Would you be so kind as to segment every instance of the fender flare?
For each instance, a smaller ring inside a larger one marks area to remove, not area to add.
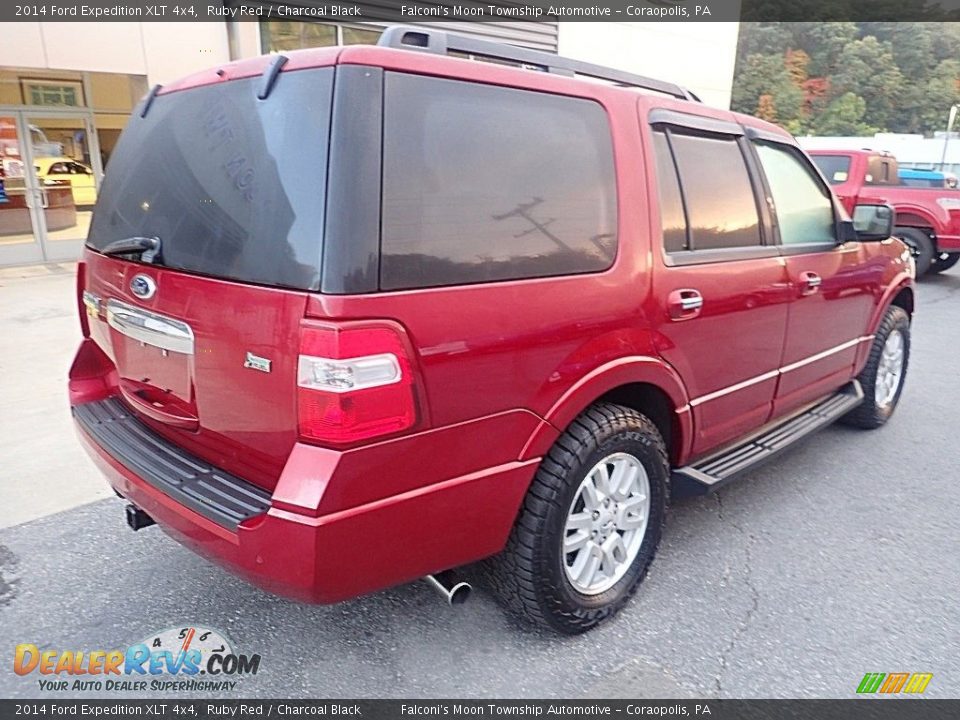
[[[911,293],[915,296],[914,282],[910,276],[906,273],[899,273],[889,285],[876,306],[868,327],[868,334],[871,335],[875,334],[879,326],[886,311],[892,303],[893,299],[904,289],[909,289]]]
[[[932,211],[924,206],[909,204],[894,204],[895,218],[895,226],[914,227],[928,227],[936,236],[942,228],[949,224],[949,213],[941,210]],[[910,215],[920,220],[923,224],[918,226],[910,220]]]
[[[521,451],[520,461],[543,456],[567,426],[599,397],[621,386],[634,383],[646,383],[657,387],[667,395],[674,407],[680,432],[678,452],[681,457],[686,457],[693,435],[692,420],[687,392],[680,377],[675,370],[661,359],[647,356],[632,356],[618,359],[601,365],[586,375],[570,388],[554,403]]]
[[[866,337],[872,338],[877,331],[885,313],[891,305],[894,298],[904,289],[909,289],[911,294],[915,295],[914,282],[908,273],[902,272],[897,275],[889,285],[879,301],[876,305],[867,327]],[[872,342],[860,342],[854,363],[854,375],[859,375],[867,361],[872,346]]]

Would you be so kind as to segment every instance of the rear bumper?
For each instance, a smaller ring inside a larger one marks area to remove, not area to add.
[[[318,516],[302,514],[280,506],[264,492],[264,510],[232,522],[163,484],[151,475],[153,471],[133,454],[120,452],[85,420],[94,405],[119,401],[108,399],[74,406],[75,423],[81,442],[116,491],[149,514],[166,533],[193,550],[271,592],[307,602],[332,603],[408,581],[424,575],[478,560],[502,549],[538,461],[512,462]],[[305,447],[299,454],[296,447],[281,482],[284,487],[329,487],[335,483],[336,462],[331,465],[333,476],[321,477],[316,467],[304,469],[304,462],[294,460],[317,448]],[[396,461],[416,463],[418,458],[400,458]]]

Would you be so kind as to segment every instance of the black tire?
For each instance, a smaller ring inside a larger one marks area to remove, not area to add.
[[[484,564],[485,581],[511,613],[524,623],[568,634],[583,633],[611,617],[627,603],[644,577],[659,544],[669,493],[669,468],[665,443],[656,426],[648,418],[632,409],[608,403],[598,403],[585,410],[558,439],[542,462],[526,496],[505,550]],[[646,529],[636,556],[623,577],[610,588],[599,594],[587,595],[579,593],[567,578],[563,548],[567,515],[588,472],[612,453],[626,453],[638,460],[647,474],[650,490],[650,504]]]
[[[916,276],[919,277],[927,273],[930,269],[934,259],[934,243],[926,232],[916,228],[906,227],[896,227],[893,232],[894,236],[899,238],[910,247],[914,255],[916,270]]]
[[[864,400],[860,405],[841,419],[842,423],[865,429],[875,429],[886,423],[895,410],[901,395],[908,370],[910,351],[910,318],[905,310],[896,306],[890,306],[887,310],[874,338],[866,365],[858,377],[864,393]],[[903,338],[903,362],[898,385],[891,402],[884,405],[879,404],[876,395],[876,380],[884,347],[888,337],[895,331],[900,332]]]
[[[941,273],[955,266],[960,260],[960,253],[942,253],[937,256],[929,268],[929,272],[934,273]]]

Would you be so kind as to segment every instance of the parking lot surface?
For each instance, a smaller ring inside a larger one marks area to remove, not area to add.
[[[14,644],[30,642],[43,649],[82,650],[123,648],[165,628],[193,625],[219,629],[237,651],[262,655],[259,674],[241,679],[232,697],[852,697],[865,672],[933,672],[929,697],[960,697],[960,450],[960,271],[921,282],[909,373],[901,405],[889,425],[874,433],[833,426],[714,496],[681,501],[673,507],[660,552],[636,598],[613,622],[584,636],[563,639],[516,628],[481,589],[465,607],[449,608],[422,581],[332,607],[305,606],[267,595],[180,547],[154,527],[134,534],[125,526],[122,501],[112,496],[76,443],[66,406],[65,375],[79,336],[70,268],[0,274],[0,424],[0,629],[7,658],[0,673],[0,697],[77,697],[39,691],[36,674],[21,678],[10,670]]]

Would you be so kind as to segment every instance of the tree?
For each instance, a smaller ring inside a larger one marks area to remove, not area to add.
[[[904,79],[894,60],[889,43],[883,43],[871,35],[848,44],[841,53],[837,72],[832,77],[832,84],[838,96],[850,93],[860,96],[866,103],[864,121],[871,125],[882,128],[887,128],[896,109],[903,89]]]
[[[923,85],[923,91],[924,103],[919,113],[919,126],[935,130],[945,130],[951,105],[960,103],[960,60],[950,59],[939,63],[927,83]]]
[[[759,118],[772,123],[777,123],[776,107],[772,96],[768,94],[762,94],[759,99],[755,114]]]
[[[863,122],[866,110],[866,101],[854,93],[847,92],[832,101],[815,121],[812,128],[813,133],[817,135],[835,135],[839,136],[852,135],[856,136],[873,135],[878,129]]]
[[[791,82],[798,87],[802,87],[803,83],[807,81],[809,76],[808,71],[810,57],[803,49],[788,49],[785,54],[784,60],[784,64]]]
[[[794,84],[782,55],[772,55],[754,54],[747,58],[738,83],[734,86],[731,106],[734,110],[750,114],[756,113],[760,107],[762,97],[768,97],[764,102],[764,113],[777,119],[784,127],[801,128],[804,106],[804,95],[802,89]]]
[[[858,129],[931,134],[944,128],[949,107],[960,102],[960,22],[741,22],[732,101],[732,109],[773,119],[794,133],[848,127]],[[893,18],[909,6],[913,9],[913,0],[877,0],[889,9],[888,17]],[[839,0],[834,8],[838,17],[843,17],[846,0]],[[751,7],[758,9],[766,0],[756,0]]]

